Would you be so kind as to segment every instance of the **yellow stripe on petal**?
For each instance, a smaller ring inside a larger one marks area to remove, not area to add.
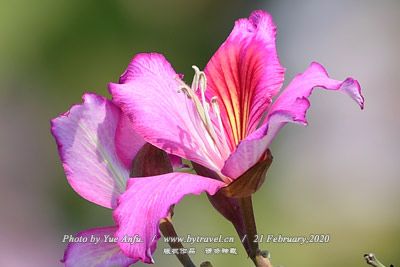
[[[208,84],[206,97],[210,99],[214,96],[218,97],[221,108],[221,116],[227,136],[230,140],[231,150],[235,150],[239,142],[244,139],[255,130],[263,115],[270,105],[272,97],[278,93],[283,81],[284,70],[281,66],[278,59],[275,43],[275,38],[276,28],[270,15],[262,11],[256,11],[251,14],[249,18],[237,20],[231,33],[227,39],[216,52],[208,63],[204,71],[207,74]]]

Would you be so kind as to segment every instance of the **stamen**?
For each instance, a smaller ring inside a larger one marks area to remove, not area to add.
[[[193,65],[192,68],[193,68],[195,72],[191,87],[191,89],[195,92],[197,91],[199,86],[200,72],[201,72],[197,66]]]
[[[202,104],[193,90],[181,80],[179,79],[177,79],[181,84],[179,89],[178,92],[183,92],[188,98],[192,100],[199,115],[205,127],[209,132],[211,137],[214,138],[214,137],[210,131],[209,125],[207,124],[206,111],[202,105]]]
[[[205,116],[206,122],[212,132],[213,135],[216,135],[213,127],[212,126],[211,120],[209,115],[209,111],[210,111],[209,105],[206,100],[205,93],[207,85],[207,79],[205,73],[201,71],[198,72],[199,77],[199,81],[201,97],[202,105],[205,112]],[[198,68],[196,67],[194,68],[198,70]]]
[[[207,88],[207,78],[204,72],[200,70],[197,66],[192,66],[195,72],[192,83],[190,87],[179,78],[175,79],[180,83],[180,86],[178,92],[182,92],[192,101],[201,120],[211,139],[210,140],[214,145],[216,149],[220,152],[222,157],[226,157],[229,152],[229,148],[227,144],[227,141],[220,114],[220,112],[216,97],[211,98],[211,102],[212,108],[216,116],[218,121],[219,131],[219,135],[217,135],[215,127],[212,122],[210,116],[210,109],[211,111],[210,103],[208,103],[206,97],[205,92]],[[200,90],[200,94],[201,100],[196,92],[197,90]]]
[[[211,102],[213,110],[217,118],[219,127],[219,131],[221,135],[225,149],[227,149],[228,152],[229,150],[229,146],[228,148],[227,140],[224,128],[222,122],[220,110],[217,96],[213,96],[211,99]]]
[[[215,113],[218,120],[220,130],[222,131],[223,128],[222,121],[221,119],[219,106],[217,100],[218,98],[215,96],[214,95],[211,99],[211,102],[214,113]]]
[[[181,92],[185,94],[188,98],[188,99],[192,99],[191,95],[188,89],[186,88],[188,87],[182,86],[181,86],[178,91],[178,93],[182,93]]]
[[[199,78],[200,88],[202,91],[202,95],[204,95],[207,87],[207,80],[206,76],[204,72],[200,72],[199,74]]]

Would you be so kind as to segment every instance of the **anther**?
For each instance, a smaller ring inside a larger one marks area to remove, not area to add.
[[[212,108],[214,112],[217,116],[218,118],[220,115],[220,111],[218,103],[218,98],[215,96],[214,95],[211,99],[211,102]]]
[[[188,98],[188,99],[192,99],[191,93],[186,86],[181,86],[178,91],[178,93],[182,93],[181,92],[185,94]]]
[[[191,87],[191,88],[193,91],[197,91],[199,86],[200,72],[199,68],[197,66],[193,65],[192,68],[193,68],[195,72]]]
[[[206,90],[207,86],[207,80],[206,76],[204,72],[200,72],[199,74],[199,78],[200,88],[202,91],[203,94]]]

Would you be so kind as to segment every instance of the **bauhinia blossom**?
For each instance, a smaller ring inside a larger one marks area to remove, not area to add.
[[[186,174],[172,174],[145,178],[133,178],[129,180],[127,189],[120,197],[118,206],[114,213],[114,217],[119,226],[117,233],[118,237],[139,234],[145,241],[140,244],[119,243],[120,247],[126,255],[147,262],[153,262],[151,255],[155,248],[159,235],[158,224],[161,218],[166,217],[170,206],[177,203],[185,194],[206,192],[212,195],[221,188],[231,184],[258,163],[266,158],[268,149],[272,141],[281,128],[289,122],[307,125],[306,112],[310,105],[308,98],[314,88],[319,87],[347,94],[363,108],[364,103],[359,83],[350,77],[342,81],[331,79],[322,65],[314,62],[301,74],[295,77],[279,96],[277,96],[284,80],[284,70],[278,59],[275,42],[276,27],[270,15],[262,11],[255,11],[246,19],[239,19],[227,39],[212,57],[202,72],[196,66],[192,85],[186,85],[161,53],[137,54],[131,62],[118,83],[111,83],[109,87],[113,100],[129,118],[136,133],[149,143],[169,153],[189,160],[216,174],[215,179]]]

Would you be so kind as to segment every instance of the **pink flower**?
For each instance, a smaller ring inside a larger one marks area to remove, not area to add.
[[[276,28],[270,15],[262,11],[255,11],[246,19],[239,19],[227,39],[212,57],[203,72],[194,66],[195,76],[191,86],[186,85],[163,56],[155,53],[137,55],[133,59],[117,84],[111,83],[109,87],[113,100],[129,118],[136,132],[147,142],[169,153],[189,160],[216,174],[215,179],[185,174],[178,175],[173,173],[144,179],[134,178],[129,179],[127,191],[121,195],[118,207],[114,213],[115,220],[119,225],[117,236],[140,234],[144,239],[141,245],[120,243],[121,248],[128,256],[152,263],[151,255],[155,248],[159,233],[158,226],[159,220],[167,215],[170,206],[177,203],[185,194],[207,192],[212,195],[220,188],[231,183],[266,157],[267,151],[272,141],[281,128],[288,122],[306,124],[306,112],[310,105],[308,98],[315,86],[346,93],[362,107],[364,102],[358,82],[351,78],[340,81],[331,79],[323,67],[317,63],[312,63],[305,72],[297,76],[273,102],[283,84],[284,70],[278,60],[275,43]]]
[[[341,81],[330,79],[323,67],[317,63],[312,63],[304,73],[297,76],[279,96],[272,102],[282,86],[284,71],[279,62],[275,45],[275,27],[270,16],[261,10],[252,13],[249,19],[240,19],[227,39],[213,56],[203,72],[194,66],[195,75],[191,86],[186,85],[163,56],[155,53],[136,55],[117,84],[110,84],[113,101],[91,94],[84,95],[84,103],[72,107],[70,111],[52,120],[52,132],[56,140],[67,179],[75,191],[84,198],[99,205],[113,209],[116,226],[92,229],[79,233],[77,237],[83,237],[108,235],[118,237],[118,243],[106,243],[102,237],[100,244],[86,243],[69,243],[63,260],[66,266],[107,266],[111,265],[128,266],[138,260],[150,263],[159,238],[159,221],[168,215],[170,208],[188,194],[208,193],[214,206],[234,224],[240,234],[240,216],[228,207],[236,205],[235,200],[220,194],[221,188],[239,184],[234,182],[252,172],[262,176],[265,166],[259,164],[270,157],[268,149],[274,137],[287,122],[306,124],[305,114],[310,105],[308,99],[315,86],[347,93],[363,108],[363,99],[358,82],[351,78]],[[167,152],[172,163],[178,158],[190,159],[199,175],[158,170],[162,158],[140,154],[146,142]],[[136,243],[122,242],[123,237],[139,237],[141,241]]]

